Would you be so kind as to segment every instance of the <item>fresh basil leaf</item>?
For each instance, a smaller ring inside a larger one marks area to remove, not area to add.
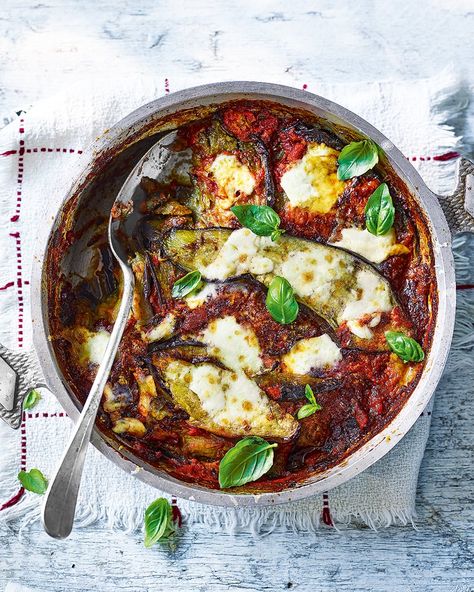
[[[164,498],[159,498],[151,503],[145,511],[144,519],[145,533],[144,543],[145,547],[150,547],[160,540],[169,537],[174,531],[172,516],[172,509],[168,500]]]
[[[23,405],[23,410],[27,410],[32,408],[38,403],[41,398],[40,394],[37,390],[33,389],[27,395],[24,400]]]
[[[284,231],[279,229],[280,219],[277,213],[270,206],[249,205],[231,206],[231,210],[238,219],[242,226],[248,228],[255,234],[259,236],[270,236],[275,242]]]
[[[338,157],[338,165],[337,175],[340,180],[346,180],[363,174],[374,167],[378,162],[378,147],[373,141],[368,139],[356,142],[352,142],[343,148]]]
[[[420,362],[424,360],[425,355],[420,345],[417,341],[401,332],[389,331],[385,333],[386,340],[391,350],[405,362]]]
[[[197,288],[201,281],[201,274],[198,270],[190,272],[175,282],[172,289],[172,298],[181,298],[193,291],[196,287]]]
[[[305,395],[309,403],[305,405],[300,408],[297,414],[297,419],[302,419],[311,415],[317,411],[323,409],[317,402],[314,394],[310,385],[305,385]]]
[[[48,484],[47,480],[39,469],[33,468],[29,472],[23,471],[18,472],[18,478],[21,484],[25,489],[34,493],[42,495],[46,492]]]
[[[317,404],[314,394],[310,385],[307,384],[305,387],[305,395],[310,404],[315,405]]]
[[[272,241],[275,242],[276,242],[279,238],[285,231],[281,229],[277,229],[273,231],[270,236]]]
[[[228,450],[220,462],[219,467],[219,484],[221,488],[226,488],[239,486],[258,479],[272,467],[274,455],[273,448],[277,447],[277,444],[271,444],[259,437],[255,436],[249,436],[238,442],[235,446]]]
[[[295,298],[293,289],[290,283],[284,278],[279,276],[275,276],[269,286],[266,299],[266,307],[273,319],[281,324],[288,324],[294,321],[298,315],[299,307],[298,303]]]
[[[299,409],[297,415],[297,419],[302,419],[307,417],[315,413],[318,409],[319,408],[311,404],[306,404]]]
[[[370,196],[365,207],[365,217],[367,230],[375,236],[384,235],[392,228],[394,221],[395,211],[389,189],[386,183],[382,183]]]

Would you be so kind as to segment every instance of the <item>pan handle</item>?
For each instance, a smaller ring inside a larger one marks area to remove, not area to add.
[[[0,344],[0,418],[14,429],[17,429],[21,423],[23,401],[30,390],[37,387],[43,387],[47,385],[37,356],[34,350],[28,351],[11,351]]]
[[[439,201],[447,220],[450,230],[453,235],[462,232],[474,232],[474,162],[465,158],[461,158],[458,167],[458,179],[457,186],[454,192],[451,196],[438,196]]]

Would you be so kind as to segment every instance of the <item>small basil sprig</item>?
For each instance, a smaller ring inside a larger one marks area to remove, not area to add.
[[[368,139],[356,142],[352,142],[343,148],[338,157],[338,165],[337,175],[340,180],[346,180],[363,174],[374,167],[378,162],[378,146],[371,140]]]
[[[424,360],[425,355],[420,345],[417,341],[401,332],[393,331],[389,331],[385,333],[386,340],[391,350],[400,358],[405,362],[420,362]]]
[[[284,278],[279,276],[275,276],[269,286],[266,299],[266,307],[273,319],[281,324],[288,324],[294,321],[298,315],[299,307],[298,303],[295,298],[293,289],[290,283]]]
[[[193,290],[199,286],[202,277],[200,272],[198,270],[190,272],[175,282],[172,289],[172,298],[181,298],[193,291]]]
[[[231,210],[238,219],[242,226],[249,228],[255,234],[259,236],[270,236],[273,241],[276,241],[285,230],[279,229],[280,221],[280,217],[270,206],[248,205],[231,206]]]
[[[395,214],[395,210],[389,189],[386,183],[382,183],[370,196],[365,207],[365,217],[367,230],[374,235],[378,236],[386,234],[393,226]]]
[[[144,543],[145,547],[150,547],[160,540],[165,539],[175,532],[175,529],[172,512],[172,508],[168,500],[164,498],[158,498],[150,504],[145,511],[144,520],[145,534]]]
[[[299,410],[297,414],[297,419],[302,419],[307,417],[313,414],[317,411],[323,409],[317,402],[311,387],[307,384],[305,387],[305,395],[309,403],[302,406]]]
[[[24,400],[23,405],[23,410],[27,410],[32,408],[38,403],[41,398],[40,394],[37,390],[33,389],[27,395]]]
[[[243,439],[236,443],[235,446],[228,450],[220,462],[219,467],[219,484],[221,488],[226,488],[240,486],[252,481],[256,480],[269,471],[273,464],[274,453],[273,448],[277,447],[277,444],[271,444],[259,437],[255,436],[251,436]]]
[[[21,484],[25,489],[34,493],[42,495],[46,492],[48,484],[47,480],[39,469],[34,468],[27,472],[23,470],[18,473],[18,478]]]

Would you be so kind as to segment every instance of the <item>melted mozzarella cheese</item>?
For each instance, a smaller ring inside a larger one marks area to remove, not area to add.
[[[373,333],[368,325],[361,324],[359,321],[348,320],[347,324],[348,328],[353,334],[362,339],[369,339],[373,337]]]
[[[369,339],[373,337],[373,331],[370,329],[375,327],[380,323],[381,319],[381,314],[375,314],[371,320],[367,323],[363,324],[356,320],[348,320],[347,324],[351,332],[358,337],[362,339]]]
[[[189,388],[199,399],[202,408],[213,422],[222,427],[236,429],[241,426],[247,426],[251,430],[257,431],[266,428],[272,411],[267,397],[259,387],[242,372],[231,372],[206,363],[198,366],[184,367],[178,363],[173,362],[167,366],[166,375],[168,379],[174,381],[185,382]]]
[[[205,284],[202,289],[195,293],[192,293],[185,297],[186,304],[190,309],[194,309],[200,306],[209,299],[216,295],[217,290],[217,286],[213,284]]]
[[[341,240],[330,244],[340,247],[359,254],[374,263],[380,263],[392,255],[405,253],[409,250],[402,245],[396,243],[396,236],[393,228],[384,235],[377,236],[371,233],[366,229],[353,227],[349,228],[344,228],[341,232]]]
[[[351,296],[347,302],[345,307],[339,316],[339,322],[348,321],[349,328],[353,333],[357,335],[356,331],[365,332],[360,324],[358,329],[354,322],[368,315],[377,314],[369,325],[373,327],[380,322],[380,316],[378,313],[391,311],[394,305],[389,288],[386,282],[377,276],[365,270],[358,270],[356,278],[356,287],[351,292]],[[377,323],[373,323],[378,319]]]
[[[339,347],[333,342],[327,334],[308,339],[301,340],[296,343],[288,353],[283,356],[282,360],[286,370],[294,374],[306,374],[313,369],[325,369],[336,365],[342,358]]]
[[[339,152],[323,144],[310,144],[304,157],[286,171],[281,178],[280,183],[292,207],[307,209],[316,213],[325,213],[329,212],[345,188],[345,182],[337,179],[337,160]]]
[[[291,285],[296,295],[303,299],[313,300],[329,314],[337,314],[338,325],[347,321],[349,329],[356,335],[362,338],[369,338],[373,335],[369,327],[374,325],[356,322],[364,317],[392,310],[394,304],[388,284],[377,274],[366,269],[356,271],[355,260],[342,251],[323,249],[309,242],[299,250],[283,252],[278,242],[274,242],[268,237],[258,237],[245,227],[232,232],[210,265],[198,267],[204,277],[212,279],[224,279],[250,272],[258,276],[270,273],[284,277]],[[353,286],[349,292],[349,285]]]
[[[288,256],[278,269],[277,273],[289,281],[297,295],[304,297],[316,296],[320,302],[325,303],[331,300],[335,285],[334,282],[351,271],[351,263],[345,255],[336,251],[325,253],[308,245],[307,250],[290,252]]]
[[[267,257],[260,255],[255,255],[251,260],[249,266],[249,272],[258,275],[263,275],[272,272],[274,268],[274,264],[272,260]]]
[[[145,332],[146,331],[142,332],[142,338],[148,342],[152,342],[159,341],[163,339],[171,336],[174,330],[176,323],[176,317],[169,312],[162,320],[158,325]]]
[[[256,375],[262,368],[261,351],[257,337],[252,329],[243,326],[238,323],[234,316],[227,316],[212,321],[203,333],[201,338],[203,342],[210,346],[210,353],[216,357],[227,367],[237,372],[241,370],[250,375]]]
[[[247,228],[242,228],[232,232],[212,263],[199,269],[202,273],[204,277],[211,279],[225,279],[229,277],[243,274],[249,272],[254,260],[255,260],[259,250],[264,246],[272,242],[269,237],[260,237],[256,235]],[[264,265],[266,270],[270,268],[268,263],[265,257],[257,258],[256,263],[257,267]],[[261,259],[265,259],[262,263]]]
[[[85,339],[82,344],[80,358],[84,361],[99,365],[103,358],[110,336],[108,332],[104,330],[95,333],[91,332],[86,329],[83,329]]]
[[[227,154],[219,154],[208,168],[222,193],[227,197],[231,206],[240,195],[249,195],[255,190],[255,179],[247,166],[239,161],[235,155]]]

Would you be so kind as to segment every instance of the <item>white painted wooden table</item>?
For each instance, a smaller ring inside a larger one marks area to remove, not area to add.
[[[474,6],[471,0],[370,1],[236,0],[163,1],[113,0],[51,1],[47,0],[4,0],[0,13],[0,115],[7,124],[16,110],[27,107],[72,83],[78,76],[103,75],[105,84],[109,76],[120,76],[120,62],[135,63],[139,72],[166,71],[215,73],[216,80],[231,72],[234,78],[269,80],[275,72],[289,84],[299,86],[306,80],[357,80],[400,79],[431,75],[446,65],[464,66],[467,97],[474,82],[474,57],[473,52]],[[140,537],[114,533],[94,527],[77,531],[65,542],[52,541],[37,527],[20,541],[15,532],[0,536],[0,591],[8,581],[34,586],[44,591],[172,590],[176,592],[305,590],[312,591],[422,591],[465,592],[473,589],[472,516],[473,384],[455,400],[437,397],[430,440],[421,471],[418,500],[420,529],[393,528],[377,533],[367,530],[343,532],[325,531],[307,537],[279,530],[261,541],[244,534],[233,538],[224,534],[210,537],[204,526],[185,531],[174,553],[157,549],[145,553]],[[457,117],[455,127],[467,139],[464,153],[472,155],[472,118]],[[241,62],[239,48],[245,45],[256,58],[250,63]]]

